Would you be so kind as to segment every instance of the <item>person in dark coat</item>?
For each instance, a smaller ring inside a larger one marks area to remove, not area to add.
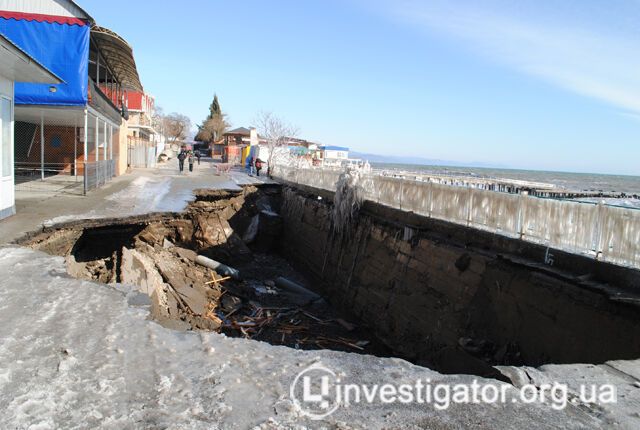
[[[185,148],[182,148],[177,157],[179,162],[179,171],[182,172],[183,172],[184,168],[184,162],[187,157],[187,153]]]
[[[255,161],[255,165],[256,173],[257,176],[260,176],[260,170],[262,169],[263,165],[263,161],[259,158],[258,157]]]

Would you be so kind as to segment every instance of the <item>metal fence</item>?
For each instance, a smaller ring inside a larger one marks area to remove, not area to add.
[[[148,168],[156,166],[157,158],[157,147],[155,142],[145,139],[128,136],[127,166],[134,168]]]
[[[16,106],[15,112],[14,141],[14,165],[16,198],[53,195],[62,193],[84,195],[88,190],[102,185],[115,175],[115,162],[118,152],[118,127],[100,116],[81,108],[66,107],[60,108],[29,106]]]
[[[425,216],[447,221],[523,240],[574,253],[587,255],[597,259],[628,267],[640,268],[640,210],[602,204],[542,198],[532,196],[500,193],[492,191],[386,177],[371,174],[363,176],[361,183],[367,200]],[[275,177],[285,181],[331,191],[335,191],[340,171],[323,169],[296,169],[277,165],[273,173]]]
[[[84,163],[84,190],[85,194],[89,191],[100,187],[104,185],[112,179],[115,175],[115,167],[118,160],[103,160],[101,161]]]

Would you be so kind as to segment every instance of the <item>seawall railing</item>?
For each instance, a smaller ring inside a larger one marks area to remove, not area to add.
[[[633,268],[640,268],[640,210],[597,203],[581,202],[543,198],[520,194],[512,194],[381,176],[373,174],[363,174],[361,183],[365,192],[365,199],[384,205],[425,216],[479,229],[561,250],[590,256],[595,259]],[[287,182],[335,192],[340,171],[314,168],[300,169],[276,166],[273,173],[275,178]]]

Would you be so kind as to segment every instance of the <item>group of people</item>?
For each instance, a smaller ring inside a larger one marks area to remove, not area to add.
[[[249,157],[251,158],[247,158],[247,165],[248,173],[250,176],[257,175],[255,176],[260,176],[260,170],[262,169],[264,162],[259,158],[253,157]]]
[[[183,173],[184,167],[184,163],[187,159],[189,167],[189,171],[192,172],[195,159],[197,159],[198,166],[200,165],[201,155],[199,151],[188,150],[186,147],[182,147],[177,157],[179,162],[179,171]]]

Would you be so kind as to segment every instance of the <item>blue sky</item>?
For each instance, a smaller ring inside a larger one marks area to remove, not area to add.
[[[298,127],[303,138],[366,152],[492,164],[517,168],[640,175],[640,26],[640,0],[488,1],[393,0],[237,1],[190,0],[180,3],[165,1],[80,0],[80,4],[102,25],[115,30],[132,44],[143,84],[165,111],[185,113],[196,123],[203,120],[215,91],[234,126],[248,126],[259,110],[272,111]]]

